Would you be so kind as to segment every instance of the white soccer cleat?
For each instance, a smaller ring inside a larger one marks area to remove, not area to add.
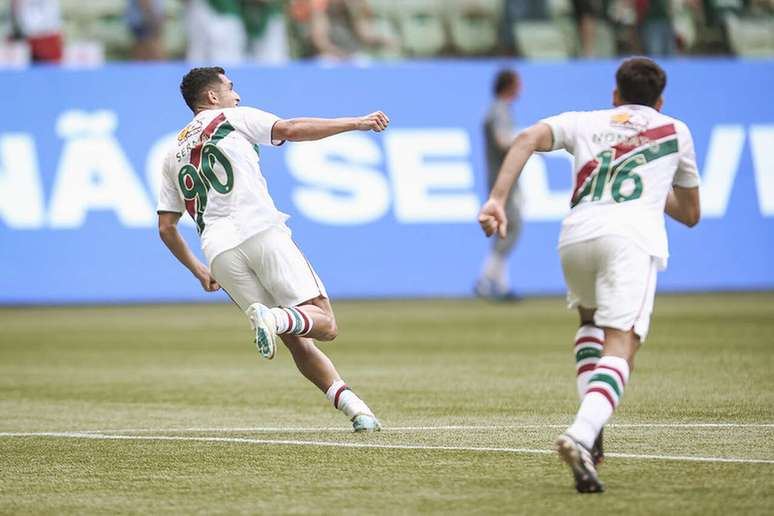
[[[354,432],[358,433],[365,432],[377,432],[381,430],[381,425],[377,418],[371,414],[358,414],[352,418],[352,421]]]
[[[255,344],[259,353],[263,358],[271,359],[275,356],[277,335],[276,330],[276,322],[274,317],[269,308],[259,303],[254,303],[247,308],[246,313],[255,331]]]

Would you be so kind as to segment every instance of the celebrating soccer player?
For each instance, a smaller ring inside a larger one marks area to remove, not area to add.
[[[653,306],[657,271],[665,269],[669,253],[663,213],[692,228],[700,218],[699,181],[692,138],[685,123],[661,113],[666,76],[660,66],[648,58],[630,58],[617,69],[612,109],[584,112],[567,112],[543,120],[520,134],[510,148],[487,202],[481,208],[479,222],[487,236],[497,233],[504,239],[508,222],[504,208],[508,194],[532,152],[565,149],[574,156],[574,184],[570,212],[563,221],[558,247],[568,292],[568,305],[579,310],[580,324],[574,343],[578,392],[582,400],[574,422],[556,441],[558,455],[571,467],[578,492],[603,492],[595,467],[602,460],[602,429],[620,402],[633,365],[635,354],[647,335]]]
[[[301,373],[324,392],[333,405],[349,417],[356,432],[380,430],[380,424],[369,408],[343,381],[329,358],[315,346],[313,339],[329,341],[336,337],[337,329],[334,314],[322,282],[292,239],[290,230],[285,223],[288,217],[275,207],[261,171],[258,145],[281,145],[285,140],[298,141],[316,140],[347,131],[384,131],[390,119],[380,111],[362,117],[329,119],[309,118],[283,119],[255,108],[239,107],[240,98],[222,67],[193,68],[184,76],[180,87],[183,98],[195,117],[179,134],[176,145],[166,156],[157,212],[160,236],[175,257],[193,273],[206,291],[224,290],[246,315],[255,331],[255,342],[261,356],[270,360],[275,354],[277,336],[285,343]],[[209,268],[195,257],[177,230],[177,223],[185,210],[195,220]]]

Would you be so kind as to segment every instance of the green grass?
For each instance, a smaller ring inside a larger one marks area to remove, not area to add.
[[[348,422],[328,405],[323,395],[298,375],[286,350],[281,349],[273,362],[261,361],[254,350],[245,317],[227,305],[133,306],[0,309],[0,432],[98,432],[146,438],[117,440],[43,436],[0,436],[0,513],[105,513],[474,514],[771,514],[774,509],[774,464],[704,462],[609,457],[599,472],[609,491],[596,497],[575,494],[569,473],[553,454],[435,449],[431,447],[549,449],[561,426],[570,422],[577,405],[571,349],[576,320],[559,299],[547,297],[509,306],[469,300],[335,302],[341,337],[324,346],[344,377],[381,417],[385,432],[365,436],[347,432]],[[655,319],[620,408],[606,434],[607,452],[774,460],[774,293],[657,297]],[[220,441],[162,440],[158,436],[419,446],[415,449],[330,447],[313,445]],[[764,424],[771,426],[706,428],[656,426],[652,424],[698,422]],[[402,430],[397,428],[444,425],[492,428]]]

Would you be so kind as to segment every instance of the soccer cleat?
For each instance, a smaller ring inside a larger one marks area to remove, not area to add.
[[[254,303],[248,308],[246,312],[255,330],[255,344],[259,353],[263,358],[270,359],[274,357],[276,349],[276,322],[269,308],[259,303]]]
[[[484,278],[481,278],[474,286],[473,292],[478,297],[492,301],[507,302],[516,302],[524,300],[521,296],[512,290],[503,290],[496,287],[492,281]]]
[[[597,467],[604,461],[603,438],[603,430],[601,430],[597,437],[590,451],[590,452],[594,466]]]
[[[567,434],[561,434],[556,441],[556,448],[562,460],[569,465],[575,478],[576,490],[580,493],[595,493],[604,491],[604,485],[599,481],[591,454],[584,446]]]
[[[381,430],[381,424],[375,416],[368,414],[360,414],[353,417],[352,421],[354,432],[358,433],[363,432],[377,432]]]

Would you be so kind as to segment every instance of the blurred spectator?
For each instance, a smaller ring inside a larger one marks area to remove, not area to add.
[[[300,51],[301,57],[317,57],[336,59],[346,59],[365,56],[368,49],[394,47],[398,43],[375,33],[371,22],[372,14],[364,0],[291,0],[290,11],[301,47]]]
[[[486,149],[488,189],[491,190],[507,153],[513,142],[515,134],[515,126],[511,109],[521,90],[521,81],[519,75],[511,69],[501,70],[496,76],[493,85],[494,98],[486,114],[483,125]],[[520,235],[522,226],[521,209],[521,195],[517,183],[515,183],[505,204],[505,211],[508,220],[506,238],[495,238],[490,251],[484,262],[480,275],[474,287],[474,291],[477,296],[502,301],[516,301],[521,298],[510,287],[508,275],[508,259]]]
[[[243,9],[243,17],[249,40],[248,49],[249,57],[260,62],[279,64],[289,60],[289,48],[284,8],[285,0],[244,0]]]
[[[516,48],[514,33],[514,27],[517,22],[521,20],[548,20],[550,16],[547,2],[543,0],[504,0],[503,11],[499,32],[499,43],[501,51],[507,55],[514,55],[519,53],[519,49]]]
[[[187,26],[188,42],[187,57],[189,61],[225,64],[239,63],[244,59],[247,42],[246,30],[242,18],[242,6],[240,0],[189,0],[187,16]]]
[[[638,32],[643,49],[646,55],[659,57],[670,56],[674,54],[676,49],[675,33],[673,29],[670,0],[634,0],[638,23]]]
[[[748,12],[752,14],[774,15],[774,0],[749,0],[748,8]]]
[[[40,62],[57,63],[61,62],[63,54],[62,23],[59,0],[12,0],[11,9],[12,39],[26,40],[30,50],[30,59],[34,62]]]
[[[596,24],[601,20],[606,20],[608,17],[609,0],[573,0],[573,7],[576,19],[578,24],[581,47],[581,55],[584,57],[593,57],[596,44],[595,40],[596,34]]]
[[[129,0],[126,12],[127,24],[135,39],[131,52],[133,59],[140,60],[161,60],[165,58],[165,54],[162,41],[162,35],[165,18],[165,11],[164,0]]]

